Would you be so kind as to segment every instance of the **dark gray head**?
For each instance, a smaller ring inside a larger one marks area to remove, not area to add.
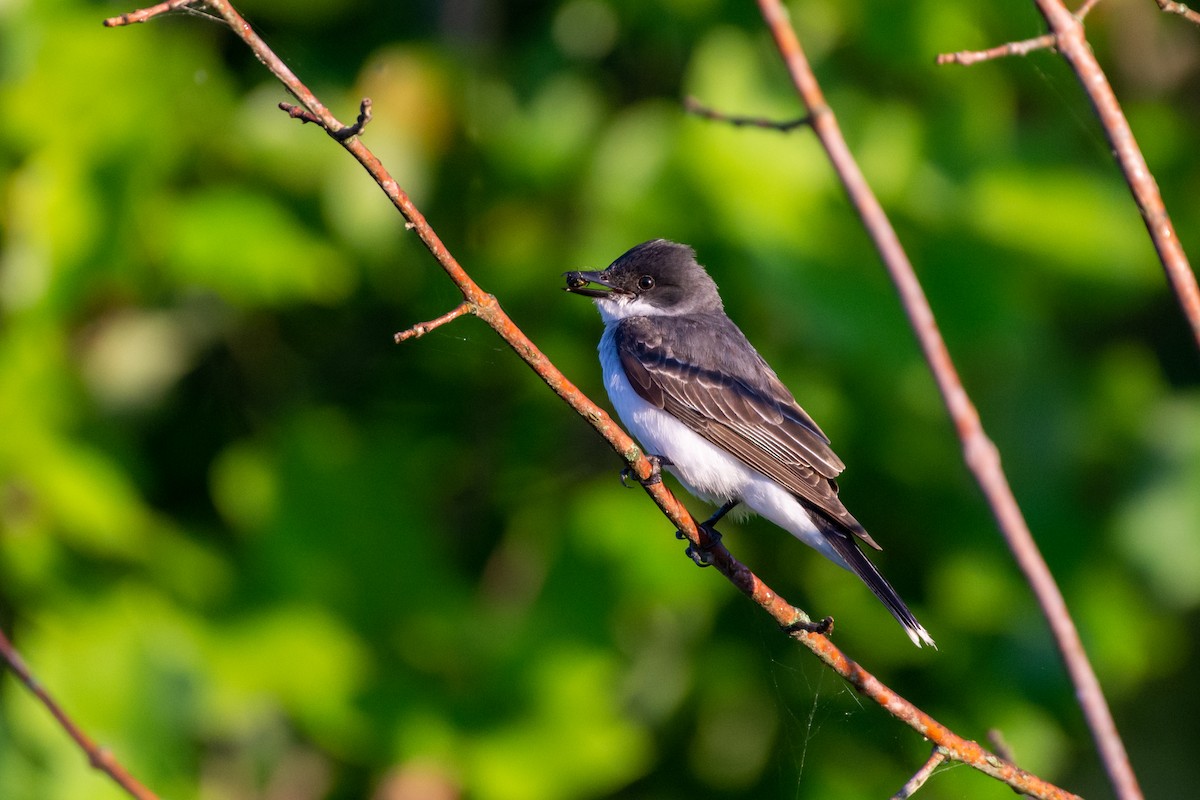
[[[723,308],[716,285],[696,259],[692,247],[657,238],[633,247],[601,272],[565,272],[567,283],[566,291],[594,298],[606,322],[635,316],[682,315],[719,311]]]

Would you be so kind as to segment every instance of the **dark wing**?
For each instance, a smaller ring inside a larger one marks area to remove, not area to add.
[[[873,540],[840,502],[835,478],[845,468],[825,436],[732,323],[723,316],[704,319],[674,317],[667,329],[648,317],[622,320],[614,333],[623,368],[638,396],[682,421],[689,428],[778,483],[833,521],[879,549]],[[719,366],[701,369],[696,363],[698,341],[705,347],[702,360]],[[753,353],[753,362],[724,358],[728,352]]]

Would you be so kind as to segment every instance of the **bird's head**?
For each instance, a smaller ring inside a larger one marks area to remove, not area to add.
[[[576,271],[565,273],[566,283],[565,291],[593,298],[606,322],[630,317],[664,315],[671,316],[720,311],[722,306],[716,285],[697,261],[692,247],[657,238],[633,247],[602,271]]]

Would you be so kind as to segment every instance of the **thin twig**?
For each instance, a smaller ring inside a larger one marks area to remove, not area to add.
[[[1179,2],[1173,2],[1170,0],[1154,0],[1160,9],[1165,12],[1182,16],[1186,19],[1196,24],[1200,24],[1200,13]]]
[[[685,111],[695,116],[711,120],[723,122],[738,127],[742,126],[753,127],[775,130],[782,132],[789,132],[795,129],[810,124],[810,116],[805,116],[797,119],[785,121],[777,121],[762,117],[742,116],[729,115],[706,106],[693,97],[685,97],[684,104]]]
[[[826,636],[800,629],[800,623],[810,622],[807,615],[781,597],[744,565],[737,561],[720,542],[713,541],[699,529],[691,515],[662,482],[645,485],[645,490],[672,523],[694,545],[709,551],[718,570],[784,628],[859,691],[927,738],[946,749],[950,756],[1031,796],[1063,800],[1076,797],[996,757],[972,741],[965,740],[908,702],[839,650]],[[651,476],[651,465],[634,441],[600,408],[575,387],[510,319],[493,296],[483,291],[449,252],[428,222],[371,151],[356,136],[338,142],[361,163],[418,235],[431,254],[462,294],[468,311],[486,322],[551,389],[596,429],[642,480]],[[222,16],[262,62],[301,103],[306,111],[334,138],[343,127],[250,28],[226,0],[207,0],[207,5]]]
[[[963,51],[939,54],[936,59],[937,65],[954,64],[966,66],[983,61],[1010,56],[1024,56],[1031,52],[1043,49],[1053,49],[1056,44],[1056,37],[1048,34],[1037,37],[1016,42],[1012,42],[982,51]]]
[[[299,105],[283,102],[279,102],[278,108],[288,114],[289,117],[299,120],[302,124],[311,123],[321,126],[322,122],[318,117]]]
[[[1020,41],[1011,42],[981,51],[961,51],[953,53],[939,54],[936,59],[937,65],[954,64],[968,66],[982,61],[1011,56],[1024,56],[1035,51],[1045,49],[1055,49],[1057,45],[1057,36],[1052,33]],[[1101,0],[1084,0],[1083,4],[1073,14],[1082,22]]]
[[[168,0],[153,6],[103,20],[103,25],[107,27],[116,27],[145,22],[157,16],[194,4],[202,4],[195,0]]]
[[[814,118],[813,127],[880,254],[891,277],[962,443],[965,461],[983,491],[1007,543],[1031,587],[1050,626],[1103,759],[1114,758],[1113,772],[1119,771],[1119,762],[1128,767],[1128,758],[1117,759],[1113,751],[1125,754],[1101,691],[1061,593],[1037,547],[1001,465],[997,449],[985,432],[978,414],[960,380],[920,282],[894,230],[850,152],[833,113],[828,105],[780,0],[759,0],[759,4],[800,97]]]
[[[105,773],[131,796],[140,800],[157,800],[157,796],[131,775],[110,751],[97,745],[72,719],[34,676],[22,658],[0,629],[0,659],[7,663],[16,676],[56,719],[59,724],[87,755],[90,766]]]
[[[452,310],[430,321],[414,325],[408,329],[394,334],[394,341],[398,344],[407,340],[421,337],[434,329],[450,322],[467,313],[471,313],[471,307],[469,303],[463,302]]]
[[[892,796],[891,800],[906,800],[922,787],[940,764],[947,758],[947,754],[941,747],[935,746],[926,762],[904,785],[897,793]]]

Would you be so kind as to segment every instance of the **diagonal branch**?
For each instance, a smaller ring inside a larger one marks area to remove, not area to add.
[[[1052,31],[1045,35],[980,51],[964,51],[939,55],[936,63],[967,65],[1008,55],[1024,55],[1038,49],[1053,49],[1060,52],[1076,74],[1098,117],[1114,156],[1142,217],[1172,289],[1200,348],[1200,287],[1165,206],[1161,194],[1114,92],[1085,37],[1083,20],[1099,0],[1086,0],[1076,12],[1071,13],[1060,0],[1034,0]],[[1200,25],[1200,14],[1179,3],[1155,0],[1163,11],[1180,15]]]
[[[892,279],[961,440],[965,461],[983,492],[1008,545],[1031,588],[1047,620],[1076,691],[1083,712],[1110,777],[1121,798],[1141,797],[1115,723],[1062,595],[1033,538],[1002,467],[996,447],[984,432],[978,413],[964,389],[919,280],[891,224],[851,154],[834,115],[828,105],[780,0],[758,0],[762,15],[769,26],[798,93],[814,119],[812,125],[872,239]],[[1060,47],[1090,51],[1082,39],[1080,22],[1055,0],[1037,0],[1042,6],[1058,6],[1066,20],[1057,20],[1055,31]],[[1200,338],[1200,293],[1196,299],[1196,333]],[[1072,26],[1080,34],[1078,40],[1066,39],[1063,32]],[[1153,186],[1143,160],[1142,176]],[[1160,218],[1170,230],[1164,209]]]
[[[1085,37],[1082,20],[1071,12],[1058,0],[1034,0],[1058,40],[1058,50],[1074,71],[1092,103],[1182,308],[1200,347],[1200,288],[1165,207],[1162,197],[1115,94]],[[1096,676],[1086,659],[1068,657],[1070,647],[1082,655],[1082,646],[1077,637],[1073,640],[1060,641],[1083,711],[1117,797],[1126,800],[1142,797],[1142,793]]]
[[[0,661],[6,662],[16,677],[49,711],[68,734],[79,746],[87,756],[90,766],[105,773],[130,795],[138,800],[157,800],[157,796],[132,776],[110,751],[97,745],[73,720],[33,675],[20,655],[5,635],[0,630]]]
[[[591,401],[556,368],[501,308],[495,297],[483,291],[450,253],[419,210],[377,159],[358,137],[342,135],[349,128],[338,121],[258,37],[226,0],[206,0],[205,5],[226,20],[232,29],[301,104],[304,114],[287,109],[289,114],[320,125],[360,162],[396,207],[464,297],[461,305],[442,317],[411,329],[414,337],[428,327],[443,324],[468,312],[485,321],[554,392],[595,428],[641,479],[649,478],[652,467],[633,440],[602,409]],[[696,525],[688,511],[660,481],[644,488],[670,521],[695,546],[710,551],[717,569],[794,637],[865,696],[945,750],[948,757],[967,764],[1029,796],[1066,800],[1076,796],[1048,783],[985,750],[975,742],[963,739],[891,690],[860,665],[851,660],[825,636],[802,628],[810,620],[804,612],[790,604]],[[138,12],[129,17],[149,18]]]

